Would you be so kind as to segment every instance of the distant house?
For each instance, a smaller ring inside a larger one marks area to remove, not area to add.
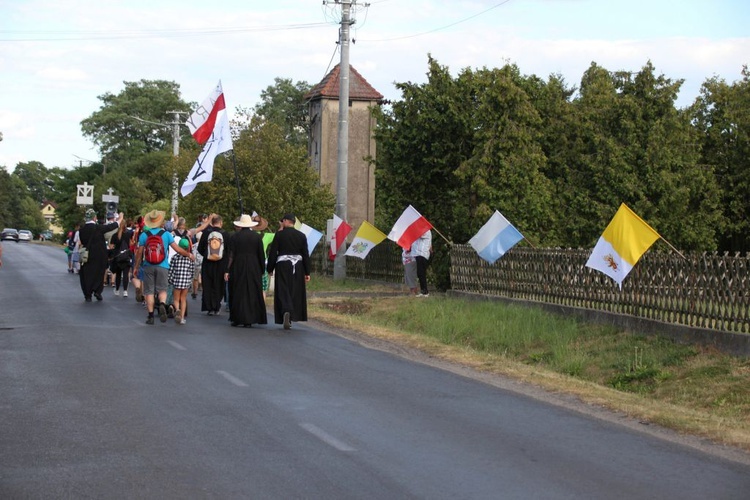
[[[375,183],[374,168],[365,158],[376,158],[376,146],[374,137],[375,119],[371,116],[370,108],[382,103],[384,97],[365,80],[356,69],[350,66],[349,73],[348,131],[347,218],[350,225],[356,229],[363,220],[374,222],[375,194]],[[311,167],[318,173],[321,185],[330,184],[334,193],[337,193],[340,68],[338,64],[304,97],[309,101],[310,135],[308,147]]]
[[[47,224],[49,229],[55,234],[63,234],[63,229],[57,224],[56,215],[55,217],[57,207],[55,203],[51,201],[45,200],[41,206],[41,212]]]

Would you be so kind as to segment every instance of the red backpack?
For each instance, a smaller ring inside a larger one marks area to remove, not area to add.
[[[144,247],[144,260],[150,264],[157,265],[162,263],[166,257],[166,253],[162,237],[166,230],[162,229],[155,234],[149,232]]]

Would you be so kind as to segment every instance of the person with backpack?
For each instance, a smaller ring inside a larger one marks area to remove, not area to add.
[[[115,284],[114,296],[120,296],[120,285],[123,288],[122,297],[128,297],[128,289],[130,270],[132,263],[132,253],[130,247],[130,242],[133,236],[132,228],[133,224],[132,220],[125,220],[124,218],[120,220],[120,226],[110,239],[110,245],[113,249],[110,265],[110,271],[114,274]]]
[[[67,233],[67,237],[65,243],[66,245],[65,250],[67,255],[68,263],[68,273],[72,274],[76,271],[77,265],[77,258],[75,264],[73,260],[73,255],[76,249],[76,244],[75,235],[79,228],[79,224],[76,224],[75,228]]]
[[[194,258],[191,252],[180,247],[171,233],[166,231],[163,227],[164,221],[164,211],[153,210],[144,216],[144,225],[149,228],[143,231],[139,238],[134,268],[134,274],[138,274],[139,267],[143,269],[143,294],[145,298],[148,313],[146,324],[154,324],[154,309],[158,308],[160,320],[163,324],[167,319],[167,314],[165,302],[167,297],[168,276],[169,272],[168,248],[172,248],[175,252],[192,260]],[[158,298],[158,305],[155,303]]]
[[[225,293],[225,286],[224,275],[226,271],[226,256],[225,245],[228,239],[228,235],[222,228],[224,219],[219,215],[214,215],[211,219],[210,225],[204,229],[198,245],[198,252],[203,258],[201,269],[201,277],[203,289],[201,311],[206,311],[208,316],[219,314]]]
[[[187,294],[194,278],[194,269],[197,264],[196,252],[193,246],[193,238],[196,232],[202,231],[209,223],[207,219],[195,228],[187,229],[185,217],[175,217],[176,226],[172,233],[176,241],[180,246],[193,254],[194,260],[188,259],[182,255],[170,251],[169,279],[168,302],[171,294],[171,301],[169,307],[173,308],[171,314],[168,309],[168,317],[173,317],[177,324],[186,324],[187,310]]]

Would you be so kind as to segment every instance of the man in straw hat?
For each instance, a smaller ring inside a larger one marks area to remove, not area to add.
[[[168,248],[172,248],[177,253],[193,260],[193,254],[187,250],[180,247],[174,239],[173,235],[162,228],[164,221],[164,211],[153,210],[144,216],[144,223],[147,228],[139,237],[133,273],[137,275],[139,267],[143,267],[143,292],[148,310],[147,324],[154,324],[155,295],[158,299],[158,310],[161,323],[166,322],[167,318],[166,305],[169,269]],[[161,249],[158,245],[158,241],[154,238],[148,239],[151,235],[161,240]]]
[[[292,321],[307,321],[306,282],[310,281],[310,263],[306,236],[294,227],[296,220],[295,214],[285,214],[281,220],[281,228],[276,234],[269,248],[267,268],[269,275],[273,277],[275,271],[274,302],[274,308],[275,324],[281,324],[287,330],[291,328]]]
[[[105,233],[117,229],[119,224],[115,221],[105,224],[97,224],[97,213],[91,208],[85,211],[85,222],[79,231],[79,238],[81,246],[87,250],[88,256],[85,263],[82,263],[79,274],[81,288],[86,302],[92,302],[92,295],[99,301],[103,300],[102,293],[104,284],[103,279],[107,270],[108,260],[107,244],[105,240]],[[121,212],[120,218],[124,217]]]
[[[253,230],[259,223],[249,215],[243,214],[238,220],[234,221],[234,225],[237,230],[230,238],[228,246],[228,260],[225,278],[229,286],[228,300],[229,304],[231,325],[250,327],[253,323],[262,324],[267,324],[266,308],[262,286],[262,279],[265,269],[265,255],[261,236]]]

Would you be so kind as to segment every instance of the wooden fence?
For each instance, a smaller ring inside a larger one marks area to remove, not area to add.
[[[450,279],[452,290],[627,315],[679,325],[733,333],[750,333],[750,255],[706,253],[686,254],[687,260],[673,254],[647,252],[624,281],[622,290],[606,275],[585,267],[591,251],[578,249],[535,249],[515,247],[493,265],[481,260],[470,245],[452,245]],[[366,260],[347,257],[347,277],[394,283],[403,283],[403,271],[400,248],[388,240],[372,249]],[[313,272],[333,276],[333,262],[329,261],[327,245],[318,245],[312,256]]]
[[[456,290],[617,313],[675,324],[736,333],[750,333],[750,255],[686,254],[686,260],[674,254],[647,253],[623,282],[622,290],[606,275],[585,267],[591,251],[575,249],[541,249],[515,248],[491,266],[480,258],[469,245],[454,245],[451,250],[451,289]]]
[[[346,273],[347,278],[364,279],[392,283],[404,283],[404,270],[401,258],[401,248],[387,240],[373,248],[364,260],[353,257],[346,257],[347,268]],[[333,262],[328,259],[328,245],[318,244],[311,257],[313,272],[333,277]]]

